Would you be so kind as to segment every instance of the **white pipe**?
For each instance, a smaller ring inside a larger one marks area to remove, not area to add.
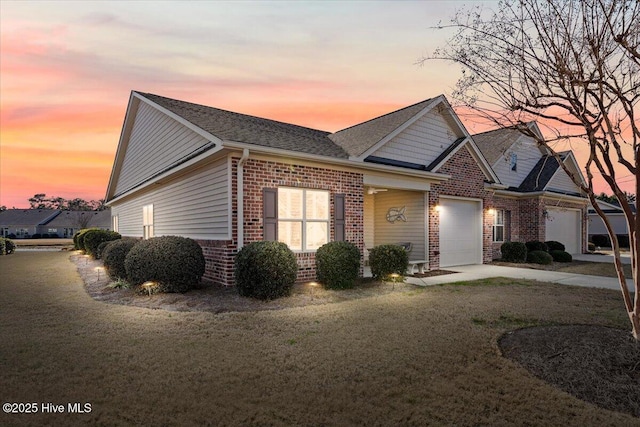
[[[239,250],[243,248],[244,244],[244,184],[243,186],[244,164],[249,156],[249,149],[245,148],[244,147],[242,156],[238,162],[237,171],[237,249]]]

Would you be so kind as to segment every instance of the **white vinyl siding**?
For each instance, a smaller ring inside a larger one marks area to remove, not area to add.
[[[426,114],[381,147],[372,154],[373,156],[424,165],[428,165],[434,160],[459,137],[443,116],[434,109]]]
[[[177,179],[161,185],[132,199],[118,203],[112,207],[112,215],[118,215],[120,232],[124,236],[143,237],[142,206],[154,204],[154,232],[155,236],[170,235],[177,235],[194,238],[217,240],[230,239],[230,202],[228,166],[227,159],[221,159],[215,163],[201,168]]]
[[[580,193],[580,189],[575,184],[566,172],[561,168],[559,168],[554,175],[547,185],[547,189],[551,191],[573,194]]]
[[[412,242],[412,249],[409,255],[409,260],[425,260],[426,254],[425,193],[412,191],[389,190],[375,194],[374,215],[375,239],[375,245],[388,244],[395,244],[405,242]],[[404,208],[404,217],[406,221],[399,220],[392,223],[386,219],[390,208],[399,209]]]
[[[121,194],[133,188],[208,143],[208,140],[177,121],[154,108],[144,102],[140,102],[135,118],[118,179],[115,194]]]
[[[542,156],[540,149],[536,145],[534,140],[525,136],[520,136],[518,140],[492,165],[495,173],[499,178],[502,183],[510,187],[518,187],[528,175],[535,166]],[[515,154],[517,159],[517,167],[515,171],[512,170],[512,154]]]
[[[618,235],[623,234],[628,234],[628,228],[626,218],[623,212],[618,213],[605,213],[614,231],[614,233]],[[587,215],[589,222],[588,229],[589,235],[599,234],[606,235],[608,234],[603,221],[597,213]]]

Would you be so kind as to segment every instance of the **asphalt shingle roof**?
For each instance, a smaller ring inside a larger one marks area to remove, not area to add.
[[[494,130],[472,135],[472,138],[482,153],[492,167],[501,158],[508,149],[522,134],[521,132],[514,128],[500,128]]]
[[[521,183],[517,190],[523,192],[532,192],[544,190],[556,171],[560,166],[557,160],[552,155],[544,155],[537,163],[525,179]],[[564,161],[570,152],[568,151],[558,153],[562,161]]]
[[[238,113],[150,94],[137,92],[140,95],[163,107],[222,140],[226,140],[251,144],[273,148],[339,158],[348,158],[348,154],[329,138],[329,132],[322,131],[295,125]]]
[[[57,215],[59,211],[52,209],[10,209],[0,212],[0,226],[22,226],[27,225],[31,226],[40,225],[45,223]]]
[[[428,99],[418,103],[353,126],[329,135],[329,138],[352,156],[360,156],[369,149],[400,126],[405,123],[425,108],[432,99]]]
[[[99,211],[61,211],[59,215],[46,224],[53,227],[77,227],[79,222],[78,220],[80,216],[88,215],[92,217],[87,224],[87,226],[110,227],[111,223],[111,210],[109,209]]]

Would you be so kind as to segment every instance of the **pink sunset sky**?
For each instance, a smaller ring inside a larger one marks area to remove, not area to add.
[[[433,1],[399,2],[235,2],[183,2],[11,1],[0,1],[0,206],[28,208],[28,199],[37,193],[68,198],[101,199],[105,194],[131,89],[329,131],[335,131],[425,99],[450,92],[460,74],[460,66],[440,62],[429,62],[422,68],[415,62],[446,42],[448,31],[431,29],[440,21],[447,22],[462,2]],[[486,130],[462,118],[470,133]],[[497,2],[485,1],[486,7],[493,7]]]

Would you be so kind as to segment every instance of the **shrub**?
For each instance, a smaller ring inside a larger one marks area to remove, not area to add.
[[[84,241],[84,237],[87,232],[94,230],[100,230],[97,228],[86,228],[88,229],[84,229],[80,230],[74,234],[73,238],[74,244],[74,249],[77,250],[85,250]]]
[[[297,263],[295,255],[284,243],[273,241],[259,241],[250,243],[242,248],[235,257],[235,279],[238,292],[241,296],[258,298],[264,300],[269,300],[289,295],[297,277]]]
[[[608,235],[593,235],[592,238],[592,242],[593,242],[595,246],[602,247],[611,247],[611,243]]]
[[[105,249],[111,242],[116,241],[114,240],[107,240],[109,241],[104,241],[99,244],[96,250],[95,255],[95,259],[101,259]],[[119,240],[121,239],[116,239]]]
[[[552,257],[554,261],[559,262],[572,262],[572,255],[562,250],[551,250],[549,253]]]
[[[205,261],[202,249],[195,240],[177,236],[163,236],[141,241],[134,245],[126,256],[125,261],[125,267],[128,281],[135,287],[149,281],[158,283],[158,292],[184,292],[198,285],[205,271]]]
[[[375,279],[382,280],[388,280],[390,275],[395,274],[402,276],[404,275],[408,267],[408,253],[402,246],[390,244],[386,244],[373,247],[369,253],[369,262],[372,274]]]
[[[596,248],[594,243],[590,242],[588,242],[588,251],[591,252],[595,252]]]
[[[13,233],[9,233],[7,236],[7,238],[12,239],[16,239],[16,235]]]
[[[12,254],[15,250],[16,247],[14,242],[10,239],[6,238],[0,238],[0,255],[7,255]]]
[[[533,241],[529,241],[525,243],[528,252],[539,251],[547,252],[550,250],[549,249],[545,243],[540,241],[535,240]]]
[[[527,263],[544,264],[542,265],[550,264],[553,260],[552,256],[548,252],[540,250],[535,250],[528,253],[527,256]]]
[[[42,238],[42,235],[39,233],[34,233],[31,237],[31,239],[38,239]]]
[[[109,276],[112,280],[124,280],[127,276],[125,265],[125,260],[128,253],[138,241],[138,240],[127,238],[106,242],[107,244],[102,253],[103,264]]]
[[[619,247],[624,248],[630,248],[629,241],[629,236],[626,234],[619,234],[615,236],[617,236]]]
[[[84,246],[86,254],[90,255],[96,259],[99,259],[98,246],[102,243],[108,241],[116,240],[121,238],[121,234],[112,231],[97,229],[87,231],[84,235]]]
[[[506,262],[520,263],[524,263],[527,258],[527,248],[525,244],[520,242],[506,242],[501,245],[502,260]]]
[[[565,251],[565,245],[560,242],[556,241],[546,241],[545,243],[547,246],[549,252],[554,251]]]
[[[353,243],[342,241],[335,241],[327,243],[319,248],[316,253],[316,260],[317,280],[327,288],[332,289],[343,289],[352,287],[360,272],[360,251]]]

